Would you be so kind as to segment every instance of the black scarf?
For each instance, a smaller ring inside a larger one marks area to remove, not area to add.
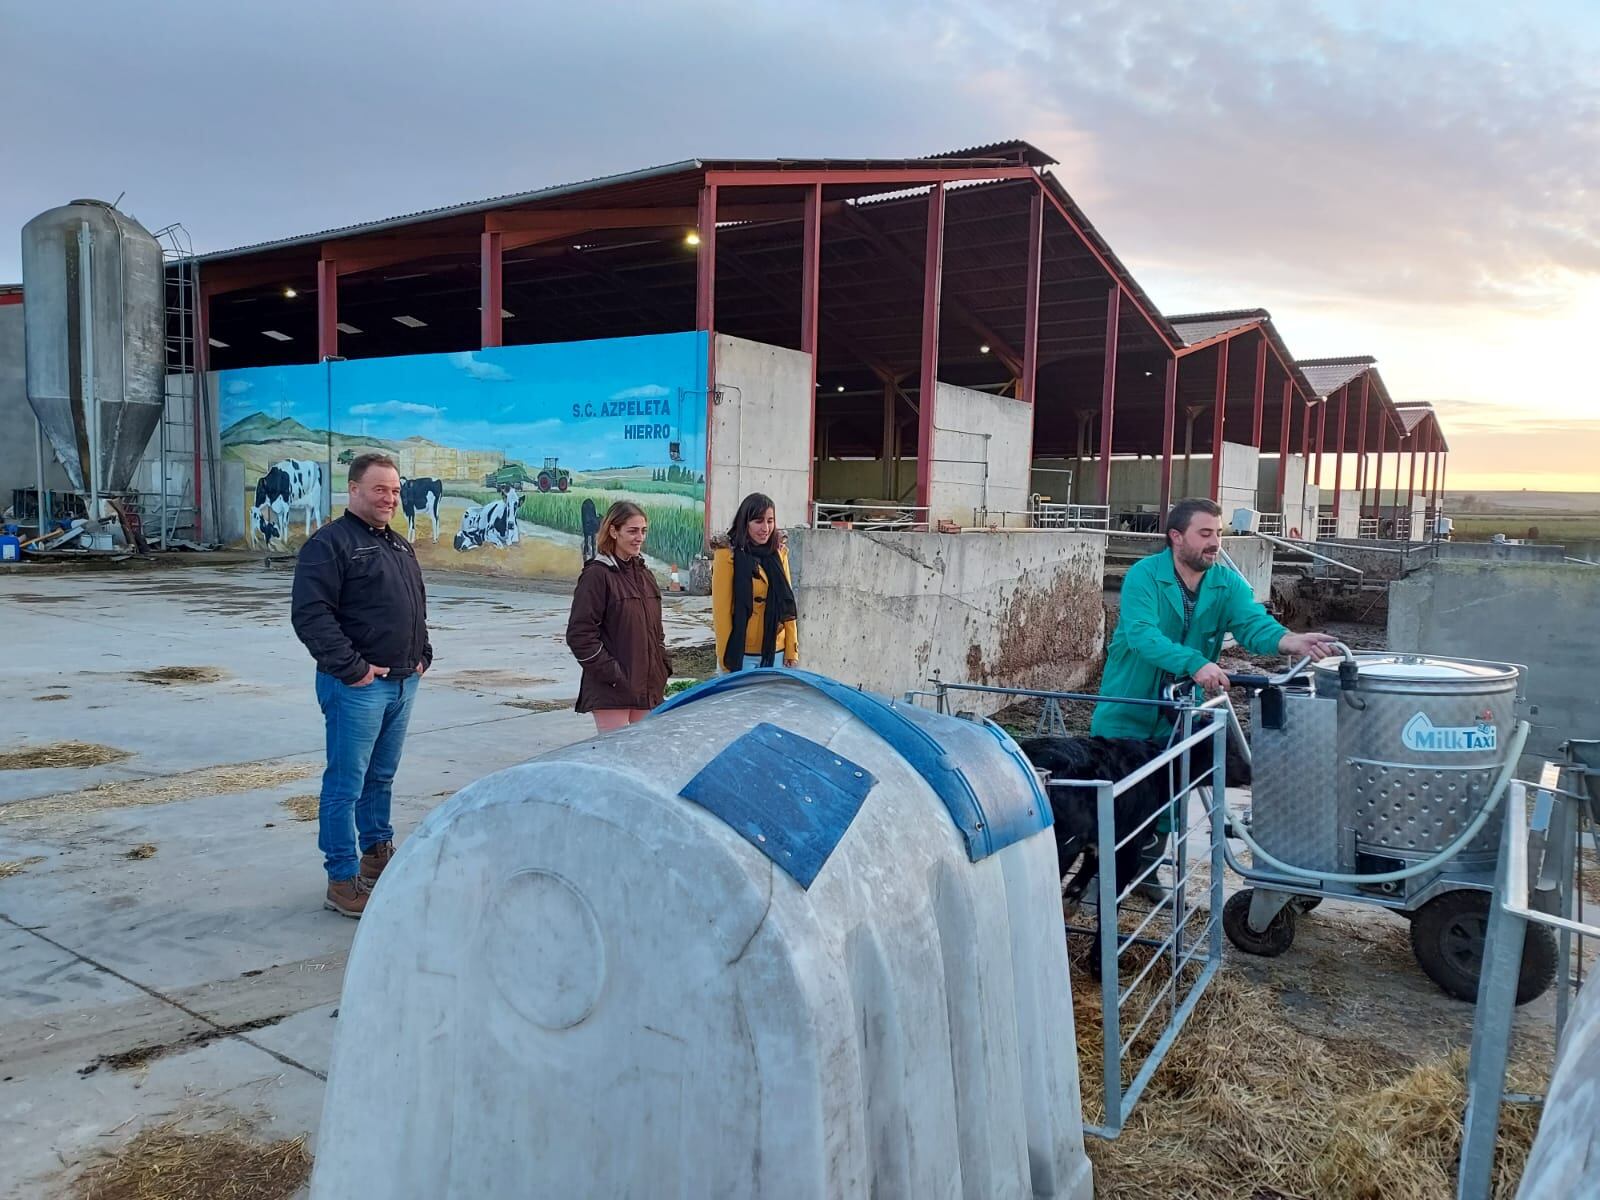
[[[764,576],[767,586],[763,617],[761,667],[774,666],[777,632],[781,624],[796,617],[797,611],[794,595],[779,555],[776,535],[765,545],[752,545],[745,549],[732,547],[734,574],[732,628],[727,646],[723,649],[723,663],[732,672],[743,667],[748,624],[754,610],[753,579],[757,570]]]

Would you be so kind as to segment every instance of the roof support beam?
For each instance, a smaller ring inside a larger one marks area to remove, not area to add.
[[[326,257],[319,260],[317,267],[317,340],[319,361],[338,356],[338,263]]]
[[[1328,406],[1326,398],[1317,404],[1318,416],[1315,455],[1315,468],[1313,482],[1320,490],[1322,483],[1322,462],[1324,449],[1327,411]]]
[[[841,169],[749,170],[723,169],[707,171],[704,177],[708,187],[788,187],[814,184],[835,185],[886,185],[886,190],[908,189],[953,182],[1013,179],[1038,179],[1034,168],[1026,166],[997,166],[991,167],[959,168],[904,167],[877,169]]]
[[[1378,435],[1373,494],[1374,516],[1381,520],[1383,467],[1388,423],[1387,420],[1380,420],[1378,427]]]
[[[933,451],[932,446],[939,357],[939,335],[945,205],[945,191],[942,183],[935,183],[929,194],[927,208],[927,226],[923,283],[923,303],[919,381],[917,507],[926,509],[929,505]]]
[[[801,328],[801,350],[808,355],[810,385],[808,393],[809,412],[808,471],[808,500],[814,504],[816,496],[816,470],[812,464],[815,456],[818,358],[818,328],[820,301],[820,260],[822,204],[822,186],[817,184],[808,189],[804,206],[802,247]]]
[[[1343,489],[1342,482],[1347,421],[1348,392],[1349,386],[1348,382],[1339,389],[1338,427],[1334,451],[1335,463],[1334,495],[1332,507],[1332,515],[1336,521],[1340,514]]]
[[[846,207],[844,214],[845,223],[869,242],[905,277],[913,281],[924,279],[913,257],[873,225],[855,209]],[[955,298],[943,298],[942,307],[979,337],[1007,367],[1015,375],[1021,375],[1024,359],[990,326]]]
[[[1291,399],[1293,391],[1291,380],[1286,379],[1282,389],[1280,425],[1279,461],[1278,466],[1276,495],[1278,512],[1282,512],[1286,483],[1285,477],[1287,460],[1289,452],[1292,416]],[[1258,407],[1257,425],[1259,442],[1260,412]],[[1258,376],[1258,389],[1261,382]]]
[[[1022,369],[1018,381],[1018,398],[1031,405],[1035,402],[1038,361],[1039,321],[1043,244],[1043,195],[1036,190],[1030,198],[1028,220],[1028,242],[1024,305],[1024,337]]]
[[[1227,383],[1230,342],[1222,341],[1218,347],[1213,413],[1212,454],[1210,488],[1210,497],[1214,502],[1219,500],[1225,428]]]
[[[487,230],[480,235],[480,345],[484,348],[503,346],[503,233]]]
[[[1253,396],[1252,438],[1251,445],[1260,450],[1262,445],[1262,438],[1264,422],[1264,404],[1268,343],[1264,328],[1261,333],[1256,356]]]
[[[1364,515],[1367,462],[1366,454],[1368,413],[1370,389],[1370,372],[1363,372],[1361,379],[1359,414],[1358,418],[1356,480],[1358,495],[1358,514]]]
[[[1116,374],[1118,352],[1122,289],[1120,282],[1113,280],[1108,293],[1100,423],[1099,495],[1101,504],[1109,505],[1110,497]]]
[[[1167,359],[1163,397],[1162,454],[1160,492],[1160,506],[1163,520],[1172,507],[1172,473],[1176,410],[1177,379],[1179,362],[1175,356]]]

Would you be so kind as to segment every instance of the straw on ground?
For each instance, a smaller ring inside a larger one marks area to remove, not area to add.
[[[74,1188],[75,1200],[285,1200],[303,1186],[309,1177],[312,1161],[303,1137],[265,1142],[250,1140],[242,1123],[216,1131],[188,1132],[175,1122],[144,1130],[106,1161],[94,1164],[79,1177]]]
[[[14,750],[0,751],[0,771],[71,767],[82,768],[104,765],[132,757],[130,752],[113,747],[70,740],[58,742],[22,746]]]
[[[106,782],[84,790],[15,802],[0,807],[0,823],[66,815],[83,815],[116,808],[144,806],[266,789],[314,774],[320,767],[310,763],[266,761],[204,768],[176,775]]]

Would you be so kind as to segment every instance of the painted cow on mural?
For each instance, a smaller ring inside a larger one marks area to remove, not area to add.
[[[516,487],[502,489],[502,498],[482,505],[470,506],[463,514],[461,528],[453,542],[454,548],[461,553],[485,545],[507,548],[521,541],[517,513],[521,498]]]
[[[597,534],[602,521],[597,508],[592,498],[585,498],[581,505],[582,559],[585,565],[597,555]]]
[[[275,542],[287,544],[289,511],[298,507],[305,511],[305,537],[322,524],[322,505],[324,476],[322,463],[312,460],[283,460],[271,465],[256,485],[253,509],[247,528],[249,546],[256,547],[258,536],[269,549]]]
[[[407,520],[407,540],[414,542],[418,514],[426,514],[432,519],[432,542],[437,543],[439,539],[439,505],[443,495],[443,486],[440,479],[424,477],[412,479],[402,479],[400,486],[400,498],[402,510]]]

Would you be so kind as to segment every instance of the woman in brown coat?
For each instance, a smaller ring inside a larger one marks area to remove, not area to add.
[[[663,699],[671,666],[665,649],[660,591],[641,554],[649,523],[641,507],[629,501],[618,501],[608,510],[596,535],[596,556],[584,566],[576,588],[566,636],[569,647],[583,668],[576,711],[592,713],[601,734],[640,720]]]

